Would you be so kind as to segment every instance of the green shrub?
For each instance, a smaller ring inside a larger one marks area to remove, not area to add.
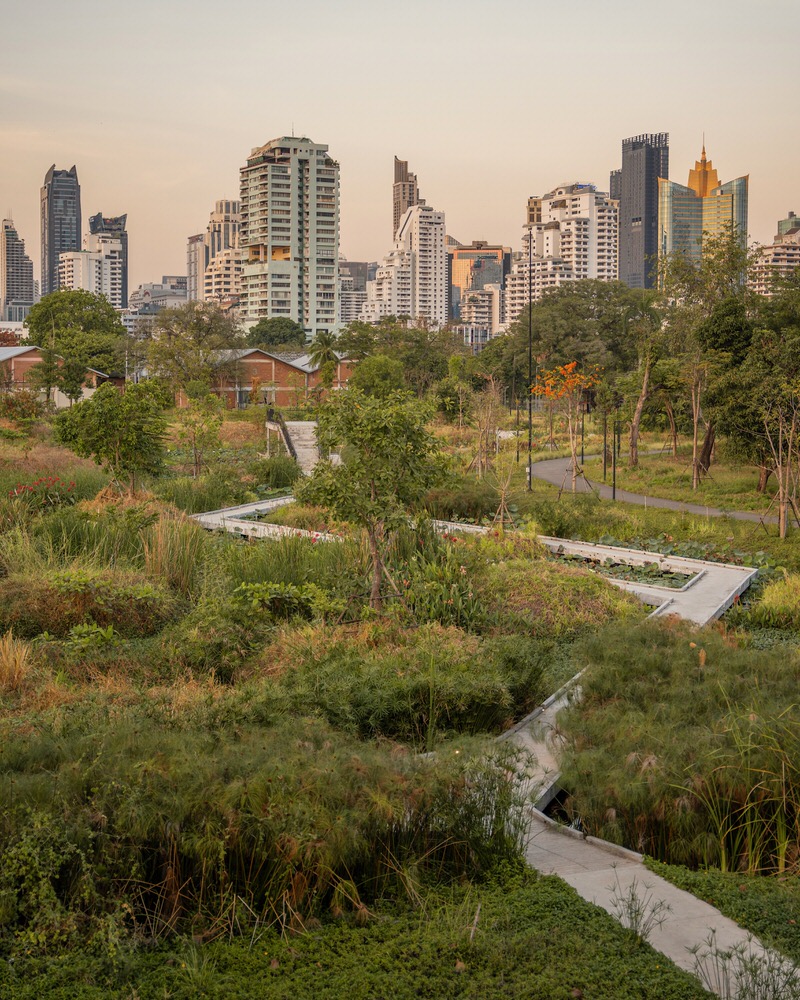
[[[271,727],[230,722],[223,726],[181,725],[166,713],[161,718],[116,706],[108,710],[88,702],[40,720],[34,742],[8,724],[1,729],[4,751],[0,765],[0,910],[5,917],[0,936],[5,947],[47,951],[65,941],[73,925],[88,939],[123,905],[133,921],[153,938],[184,928],[198,934],[215,927],[238,895],[243,911],[287,931],[300,929],[353,892],[336,892],[344,881],[365,904],[402,889],[404,871],[437,877],[476,876],[501,860],[519,857],[525,825],[518,781],[508,779],[521,755],[512,747],[462,744],[432,761],[354,741],[321,722],[292,718]],[[37,920],[49,921],[43,937]]]
[[[521,716],[542,699],[541,681],[546,648],[523,638],[494,639],[484,642],[459,630],[431,624],[412,630],[397,629],[386,634],[379,625],[356,641],[347,630],[338,635],[326,633],[325,642],[317,629],[282,640],[270,653],[278,659],[268,662],[277,675],[276,683],[290,713],[321,712],[332,725],[367,738],[382,736],[401,740],[430,749],[448,734],[498,732]],[[286,664],[288,643],[294,651]]]
[[[156,633],[180,613],[180,603],[170,592],[135,573],[102,571],[77,568],[35,577],[22,573],[14,573],[0,581],[0,631],[11,629],[20,637],[33,638],[45,632],[56,638],[65,638],[74,626],[93,625],[103,628],[110,626],[123,637],[144,636]]]
[[[231,469],[218,471],[197,477],[183,476],[163,480],[156,484],[156,493],[163,499],[189,514],[205,512],[254,501],[258,499],[256,493],[247,485],[241,482],[236,471]]]
[[[428,492],[423,502],[424,508],[432,518],[442,520],[453,520],[479,523],[485,518],[490,517],[496,512],[498,505],[497,491],[485,480],[479,480],[466,477],[455,484],[436,488]]]
[[[258,484],[273,489],[291,487],[302,474],[299,466],[295,460],[289,456],[280,455],[271,458],[258,460],[250,464],[248,468],[248,473],[256,478]]]

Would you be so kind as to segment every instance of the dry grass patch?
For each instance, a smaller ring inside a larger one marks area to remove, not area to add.
[[[0,639],[0,688],[4,693],[17,692],[24,686],[29,677],[32,667],[33,657],[31,648],[28,642],[14,637],[13,631],[9,629]]]
[[[220,429],[220,439],[223,446],[234,448],[247,447],[266,446],[266,440],[265,431],[263,425],[240,421],[234,422],[225,421]]]

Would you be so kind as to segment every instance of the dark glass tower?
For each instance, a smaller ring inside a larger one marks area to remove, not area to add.
[[[117,217],[104,217],[101,212],[89,218],[89,230],[91,234],[98,234],[107,235],[119,240],[121,244],[122,279],[121,283],[122,299],[122,308],[127,308],[128,302],[128,234],[126,230],[127,214]]]
[[[80,187],[75,165],[69,170],[56,170],[54,164],[47,172],[41,192],[41,268],[42,272],[41,291],[42,296],[57,290],[59,286],[59,253],[81,250],[81,216]]]
[[[633,288],[651,288],[656,286],[655,261],[658,250],[658,230],[659,178],[669,178],[669,133],[645,134],[622,140],[622,168],[611,175],[612,196],[619,198],[619,279]]]

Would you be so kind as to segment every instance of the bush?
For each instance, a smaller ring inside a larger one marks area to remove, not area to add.
[[[477,480],[473,478],[465,478],[456,484],[432,489],[427,493],[422,505],[432,518],[442,520],[451,520],[480,523],[484,518],[493,516],[497,509],[499,502],[496,489],[484,480]]]
[[[375,625],[354,633],[346,628],[338,632],[311,630],[281,637],[266,652],[262,661],[272,674],[289,711],[300,714],[318,711],[334,726],[368,739],[380,735],[430,749],[448,734],[498,732],[539,702],[542,696],[541,679],[546,649],[530,640],[507,638],[484,642],[457,629],[431,625],[412,630]]]
[[[248,467],[249,474],[254,476],[259,485],[273,489],[291,487],[302,474],[300,468],[295,460],[289,456],[280,455],[267,459],[261,459],[254,462]]]
[[[234,470],[222,470],[197,477],[183,476],[162,480],[155,486],[158,496],[189,514],[200,513],[254,501],[259,498],[246,484],[242,483]]]
[[[4,725],[0,788],[0,908],[5,918],[0,929],[5,948],[50,953],[78,935],[88,941],[111,922],[119,941],[133,922],[154,939],[183,928],[195,934],[213,933],[236,895],[242,910],[285,931],[298,931],[330,907],[357,906],[402,889],[405,870],[442,877],[477,876],[501,860],[518,858],[526,823],[515,768],[521,752],[512,747],[461,746],[433,761],[357,742],[320,722],[293,718],[269,727],[233,721],[208,727],[115,706],[109,710],[87,703],[40,722],[35,740]],[[124,908],[130,921],[113,920]]]
[[[73,569],[60,572],[52,572],[45,578],[15,573],[0,581],[0,630],[13,629],[21,638],[33,638],[45,632],[56,638],[64,638],[76,625],[112,626],[120,635],[129,637],[150,635],[159,631],[180,612],[179,604],[172,594],[141,576],[133,573]]]

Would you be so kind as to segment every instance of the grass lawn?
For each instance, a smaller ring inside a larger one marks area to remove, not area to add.
[[[702,480],[697,490],[692,490],[691,453],[684,450],[676,459],[667,454],[644,454],[640,451],[639,466],[635,469],[628,468],[624,446],[617,467],[617,487],[631,492],[723,509],[766,512],[773,492],[769,488],[766,494],[757,493],[758,470],[753,467],[733,465],[719,462],[712,465],[709,475]],[[593,481],[602,481],[602,459],[593,459],[584,465],[588,478]],[[607,472],[607,484],[611,482],[611,468]]]

